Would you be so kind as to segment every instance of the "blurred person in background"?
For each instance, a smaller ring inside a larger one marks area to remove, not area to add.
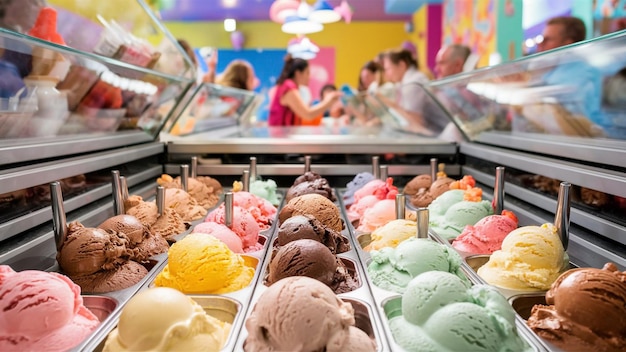
[[[217,51],[215,49],[208,58],[206,62],[208,70],[204,75],[196,77],[196,83],[213,83],[215,79],[215,71],[217,63]],[[198,61],[195,53],[191,45],[184,39],[180,38],[176,40],[189,57],[194,67],[196,74],[200,73],[198,69]]]
[[[259,85],[259,81],[255,74],[254,69],[250,63],[244,60],[235,60],[230,62],[224,71],[215,79],[215,83],[228,87],[238,88],[239,89],[253,91]]]
[[[549,19],[543,31],[543,40],[537,44],[538,52],[542,52],[555,49],[567,45],[582,41],[586,39],[586,27],[583,21],[577,17],[565,16],[560,16]]]
[[[338,99],[329,109],[324,112],[323,117],[339,117],[344,114],[344,110],[342,102]],[[314,105],[324,100],[327,94],[333,92],[337,92],[337,87],[331,83],[326,83],[321,89],[319,95],[321,99],[313,101],[313,105]]]
[[[463,72],[466,62],[470,56],[471,52],[470,48],[464,45],[458,44],[451,45],[442,47],[437,54],[435,64],[435,74],[438,79],[454,75]]]
[[[581,113],[594,123],[608,127],[609,122],[605,121],[607,116],[601,112],[602,79],[603,74],[599,69],[589,64],[585,58],[575,55],[557,56],[552,54],[552,61],[543,60],[552,64],[542,76],[540,85],[560,87],[565,86],[571,88],[572,92],[568,96],[568,103],[577,102],[581,111],[572,111],[569,113]],[[558,16],[548,20],[543,31],[543,40],[537,44],[538,52],[545,52],[586,40],[586,26],[580,18],[569,16]]]
[[[321,102],[310,107],[304,102],[299,90],[299,86],[308,86],[310,75],[309,62],[303,59],[290,57],[292,56],[287,54],[282,71],[276,83],[276,90],[271,102],[268,123],[271,126],[291,126],[300,124],[300,119],[305,120],[313,120],[320,117],[327,110],[338,100],[342,93],[336,91],[327,93]]]
[[[358,91],[369,91],[370,87],[374,89],[384,83],[383,78],[383,69],[379,64],[372,60],[367,62],[363,67],[360,72],[359,79]]]
[[[381,94],[376,94],[383,103],[403,117],[408,125],[406,128],[411,131],[425,135],[432,135],[440,133],[448,122],[447,120],[442,120],[438,117],[424,114],[424,106],[427,100],[431,99],[427,94],[423,85],[429,83],[425,74],[419,71],[418,63],[410,51],[403,49],[398,50],[396,49],[386,53],[383,60],[383,65],[386,79],[396,84],[396,96],[392,99],[388,98]]]

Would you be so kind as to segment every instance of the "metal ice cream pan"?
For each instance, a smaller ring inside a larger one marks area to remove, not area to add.
[[[545,293],[528,293],[526,294],[521,294],[515,295],[509,298],[509,301],[516,312],[518,317],[522,324],[524,324],[536,340],[538,340],[548,351],[557,351],[560,349],[553,345],[547,340],[534,333],[526,323],[531,314],[532,308],[536,305],[546,305]]]
[[[402,347],[396,343],[391,331],[389,323],[390,319],[397,317],[402,315],[402,295],[397,293],[380,288],[372,283],[366,272],[365,277],[369,285],[376,302],[375,308],[382,317],[382,325],[392,351],[405,351]],[[547,350],[544,344],[539,341],[537,336],[533,333],[519,317],[516,317],[516,325],[518,333],[528,344],[536,352],[542,352]],[[369,264],[370,258],[365,264]]]
[[[234,349],[235,338],[238,332],[234,327],[240,325],[239,321],[243,318],[241,313],[242,309],[242,304],[236,300],[227,297],[211,296],[203,296],[187,295],[203,308],[204,311],[209,315],[221,321],[226,322],[232,325],[232,327],[227,340],[221,351],[233,351]],[[119,315],[115,320],[115,324],[111,330],[107,333],[105,337],[99,341],[98,345],[91,349],[95,352],[99,352],[103,350],[108,334],[116,327],[119,320]]]
[[[488,284],[477,273],[478,269],[484,265],[489,261],[490,255],[472,255],[464,258],[465,263],[467,268],[471,270],[470,280],[476,283]],[[537,290],[516,290],[508,289],[500,287],[493,285],[501,292],[503,296],[508,299],[512,297],[517,295],[530,294],[538,294],[545,295],[546,290],[539,291]],[[570,262],[568,267],[562,270],[562,272],[577,267],[576,265]]]
[[[353,271],[355,278],[360,284],[358,288],[350,292],[337,295],[343,300],[352,304],[355,311],[356,326],[366,332],[369,336],[373,338],[377,347],[377,351],[390,351],[388,343],[383,331],[379,316],[374,309],[374,300],[368,285],[364,281],[364,270],[357,252],[358,245],[349,230],[349,225],[345,220],[346,218],[341,206],[336,202],[339,208],[346,227],[342,230],[341,235],[348,239],[351,247],[349,251],[337,255],[346,265],[349,271]],[[263,266],[263,271],[261,278],[257,284],[251,301],[245,316],[247,319],[251,313],[255,304],[259,298],[267,288],[264,282],[269,264],[271,260],[279,226],[276,224],[270,245],[266,253]],[[243,345],[248,335],[244,322],[236,346],[236,351],[243,351]]]
[[[354,291],[337,295],[343,301],[351,304],[354,310],[355,326],[363,331],[374,340],[377,347],[376,351],[390,351],[386,340],[380,328],[380,323],[372,306],[368,301],[371,301],[368,291],[362,286],[362,287]],[[260,283],[255,291],[248,310],[244,318],[247,320],[252,312],[256,303],[268,287]],[[244,321],[241,327],[241,331],[237,340],[234,351],[243,351],[243,347],[248,334]]]
[[[88,293],[83,293],[85,304],[89,309],[86,302],[94,303],[100,301],[104,306],[100,306],[98,314],[94,313],[100,318],[99,314],[103,312],[107,312],[106,319],[102,320],[97,329],[86,339],[79,345],[73,349],[74,351],[91,350],[88,346],[92,346],[96,345],[110,332],[112,323],[116,320],[123,307],[128,301],[133,296],[145,286],[149,282],[154,278],[167,258],[167,254],[163,253],[152,257],[147,262],[142,264],[149,272],[144,278],[134,285],[124,289],[107,293],[100,293],[92,295]],[[54,271],[58,271],[58,264],[55,264]],[[115,307],[110,303],[115,301]]]
[[[370,287],[372,293],[375,301],[375,307],[381,317],[382,325],[392,351],[403,351],[404,349],[396,343],[391,331],[389,324],[390,319],[402,315],[401,307],[402,295],[394,292],[383,289],[373,284],[368,274],[367,269],[371,261],[371,256],[369,252],[362,249],[371,243],[371,237],[369,233],[363,233],[355,237],[358,244],[357,250],[365,269],[364,279]],[[544,346],[523,322],[515,321],[519,335],[537,352],[546,350]],[[434,232],[429,231],[429,238],[434,241],[451,247],[449,241],[443,239]],[[461,268],[472,284],[476,284],[475,280],[472,280],[473,271],[463,262]]]
[[[159,254],[162,259],[155,268],[150,271],[147,280],[143,282],[139,289],[134,292],[129,296],[124,298],[124,300],[119,300],[120,304],[115,312],[113,322],[101,325],[97,334],[94,334],[91,340],[81,346],[81,350],[92,350],[104,343],[108,335],[116,326],[123,308],[130,298],[140,290],[147,289],[154,286],[154,281],[159,273],[164,269],[167,262],[167,253]],[[237,315],[241,315],[245,310],[250,299],[255,285],[259,276],[260,260],[257,256],[243,255],[245,261],[255,268],[255,273],[249,285],[242,289],[231,293],[220,295],[192,295],[194,296],[220,299],[218,298],[230,299],[238,304]],[[229,341],[234,341],[242,323],[242,321],[236,317],[233,321],[232,332]]]

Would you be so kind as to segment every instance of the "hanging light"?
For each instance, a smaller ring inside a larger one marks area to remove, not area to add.
[[[319,0],[312,6],[312,11],[308,18],[310,20],[325,24],[326,23],[331,23],[340,21],[342,17],[340,13],[336,12],[332,6],[325,0]]]
[[[296,15],[298,9],[301,4],[301,2],[297,0],[277,0],[271,5],[269,14],[272,21],[283,24],[287,16]]]
[[[281,28],[283,32],[291,34],[307,34],[319,32],[323,30],[323,26],[321,23],[312,21],[305,17],[301,17],[296,15],[286,17],[286,19]]]
[[[310,60],[315,58],[321,49],[315,44],[307,37],[298,37],[289,41],[287,48],[287,52],[294,58],[300,58],[306,60]]]
[[[353,13],[351,6],[348,4],[347,0],[342,0],[341,4],[335,8],[335,11],[341,15],[344,18],[345,22],[349,24],[351,21]]]

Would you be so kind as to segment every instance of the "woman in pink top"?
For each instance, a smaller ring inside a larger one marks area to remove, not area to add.
[[[270,106],[270,110],[268,122],[269,126],[290,126],[298,124],[297,119],[299,118],[311,120],[322,114],[338,99],[341,94],[340,92],[333,92],[326,94],[323,100],[319,103],[311,107],[307,106],[300,95],[298,87],[301,85],[308,86],[310,73],[308,61],[298,58],[293,58],[288,54],[281,74],[277,82],[275,93]]]

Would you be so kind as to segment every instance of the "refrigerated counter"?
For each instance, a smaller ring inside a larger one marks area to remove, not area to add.
[[[411,131],[392,110],[374,101],[376,117],[383,121],[381,126],[343,126],[325,122],[322,126],[304,126],[270,129],[252,118],[259,99],[252,93],[211,85],[195,86],[190,61],[148,10],[145,16],[133,33],[157,36],[149,39],[181,65],[144,67],[88,50],[82,36],[68,25],[62,34],[69,46],[54,45],[16,32],[0,29],[3,58],[33,57],[36,52],[57,53],[71,65],[68,75],[95,72],[98,80],[105,71],[104,83],[120,89],[126,99],[116,115],[106,109],[77,109],[83,99],[73,96],[78,105],[67,108],[67,114],[43,115],[33,109],[28,95],[15,94],[4,97],[0,120],[0,262],[19,270],[29,269],[54,270],[56,251],[52,229],[49,187],[50,181],[61,180],[68,219],[93,227],[112,215],[110,170],[117,170],[126,177],[130,192],[150,199],[155,194],[155,179],[163,173],[178,174],[180,164],[187,164],[192,156],[199,157],[198,173],[217,177],[226,188],[248,168],[250,156],[256,157],[259,176],[276,179],[281,187],[288,187],[303,170],[304,156],[312,156],[312,169],[325,176],[340,193],[356,172],[371,171],[371,156],[378,156],[400,188],[415,175],[429,173],[431,157],[439,159],[449,176],[472,175],[482,185],[486,199],[491,197],[495,166],[506,166],[505,208],[514,210],[523,226],[554,221],[557,190],[561,180],[573,184],[570,242],[568,252],[574,265],[600,267],[607,261],[615,262],[623,271],[626,267],[626,108],[623,97],[626,37],[624,32],[434,82],[425,87],[434,106],[456,126],[464,140],[455,142]],[[67,82],[68,87],[88,93],[84,86]],[[143,2],[130,3],[139,12],[145,10]]]
[[[445,139],[417,134],[410,130],[396,113],[371,96],[377,107],[373,109],[383,122],[382,127],[343,126],[331,121],[315,127],[305,126],[283,128],[263,126],[250,117],[253,109],[234,117],[229,126],[208,131],[192,131],[185,135],[161,135],[167,150],[166,172],[176,173],[179,165],[193,156],[200,156],[202,173],[213,175],[240,175],[248,166],[249,156],[259,158],[259,174],[281,180],[284,187],[302,171],[303,156],[309,154],[314,158],[314,170],[337,181],[334,185],[341,187],[356,173],[370,170],[370,156],[379,155],[382,163],[388,163],[390,176],[396,177],[400,187],[412,176],[428,172],[428,160],[433,156],[446,164],[446,171],[451,175],[472,174],[488,191],[493,186],[496,166],[506,166],[506,204],[523,210],[521,225],[552,221],[556,207],[556,194],[561,181],[572,183],[572,238],[569,252],[580,265],[602,266],[606,261],[613,261],[626,268],[626,98],[626,32],[623,31],[549,52],[431,82],[425,89],[432,102],[430,111],[448,117],[457,127],[463,139],[452,143]],[[253,93],[232,90],[233,95],[250,95],[249,101],[254,101]]]

